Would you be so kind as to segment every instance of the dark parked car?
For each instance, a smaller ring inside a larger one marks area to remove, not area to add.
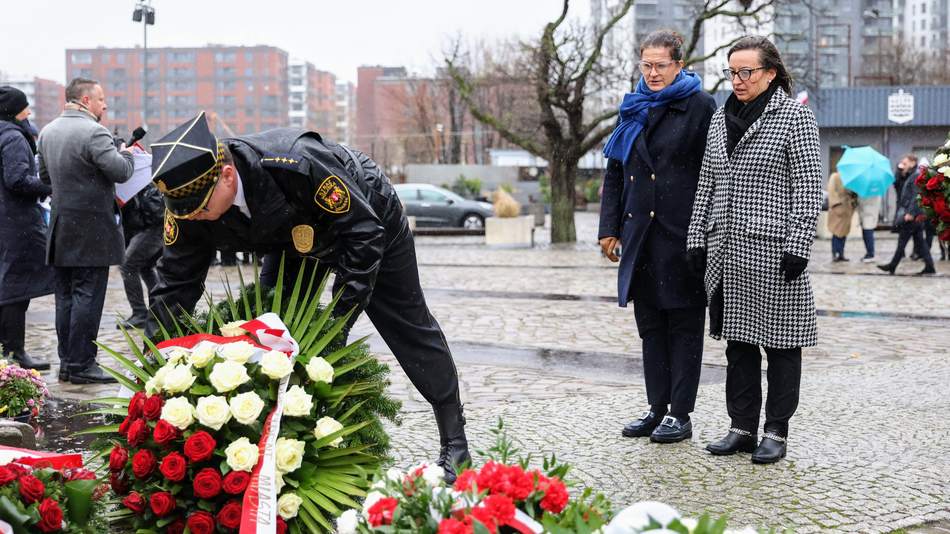
[[[421,226],[441,226],[460,227],[476,229],[483,228],[485,219],[494,215],[493,206],[489,203],[470,200],[466,200],[453,192],[437,186],[426,184],[394,184],[395,189],[400,199],[405,206],[407,215],[416,217],[416,225]]]

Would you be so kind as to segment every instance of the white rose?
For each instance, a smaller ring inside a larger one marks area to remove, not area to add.
[[[437,465],[427,465],[423,468],[422,477],[428,486],[438,486],[443,482],[443,478],[445,474],[444,469]]]
[[[284,475],[279,472],[277,472],[275,476],[275,482],[276,492],[280,492],[283,487],[284,487],[285,483],[283,476]]]
[[[213,359],[215,355],[215,345],[211,344],[205,344],[191,352],[188,362],[197,368],[205,368]]]
[[[233,321],[226,324],[221,327],[221,332],[222,336],[227,337],[232,337],[241,336],[247,332],[240,326],[246,323],[246,321]]]
[[[188,355],[188,351],[184,349],[180,348],[176,348],[170,352],[166,358],[167,362],[171,363],[178,364],[183,360],[187,360]]]
[[[218,347],[219,353],[228,360],[242,364],[247,362],[254,354],[254,347],[249,343],[242,341],[217,346]]]
[[[391,481],[396,482],[401,482],[405,479],[405,474],[400,470],[396,468],[390,468],[386,473],[386,477],[390,479]]]
[[[372,491],[366,495],[363,506],[363,510],[362,514],[364,518],[369,519],[368,511],[376,502],[385,497],[383,493],[376,491]]]
[[[227,464],[232,470],[250,472],[258,462],[259,454],[259,450],[258,446],[251,444],[246,437],[242,437],[229,444],[225,451]]]
[[[233,396],[230,401],[230,412],[239,423],[246,425],[253,423],[259,416],[265,405],[265,403],[257,393],[252,391]]]
[[[293,371],[295,360],[284,353],[279,351],[270,351],[263,356],[261,362],[261,370],[268,376],[273,379],[281,379],[287,376]]]
[[[189,389],[196,379],[191,370],[191,365],[176,365],[164,378],[164,389],[171,394],[183,392]]]
[[[950,173],[950,166],[945,166],[937,169],[938,173],[942,174],[946,176]]]
[[[297,516],[298,510],[303,501],[296,493],[287,493],[280,496],[277,502],[277,510],[279,514],[285,521],[293,518]]]
[[[214,430],[218,430],[229,421],[232,415],[227,401],[224,397],[211,395],[198,398],[196,406],[197,419],[199,423]]]
[[[174,397],[166,401],[161,411],[161,418],[182,431],[194,423],[195,407],[190,404],[186,398],[182,397]]]
[[[283,415],[290,416],[305,416],[309,415],[313,404],[312,398],[304,389],[297,385],[291,387],[286,393],[284,397]]]
[[[289,473],[298,469],[302,464],[305,446],[305,442],[294,439],[279,438],[276,443],[275,452],[277,469],[283,473]]]
[[[172,364],[166,364],[166,365],[158,369],[153,377],[147,381],[145,385],[146,393],[150,394],[160,393],[164,386],[164,377],[176,366]]]
[[[331,383],[334,376],[334,370],[331,364],[329,364],[323,357],[314,357],[307,363],[306,370],[311,380],[315,382],[322,381],[327,383]]]
[[[223,361],[215,365],[209,376],[209,379],[211,383],[219,393],[226,393],[251,380],[244,365],[233,361]]]
[[[696,529],[698,525],[698,521],[693,518],[680,518],[679,520],[680,524],[687,528],[690,533],[691,533]]]
[[[934,165],[938,165],[942,163],[947,162],[950,158],[946,153],[939,153],[941,154],[936,155],[933,161]]]
[[[330,417],[324,417],[317,421],[314,431],[314,435],[318,440],[330,435],[344,428],[342,424]],[[339,447],[343,440],[341,436],[329,443],[329,447]]]
[[[337,534],[355,534],[359,523],[357,512],[355,509],[347,509],[337,520]]]

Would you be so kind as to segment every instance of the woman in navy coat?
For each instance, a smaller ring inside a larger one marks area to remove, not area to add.
[[[620,108],[620,122],[603,151],[608,160],[604,182],[599,233],[601,247],[609,259],[620,262],[618,273],[619,306],[624,307],[632,300],[642,348],[645,381],[650,408],[621,431],[625,437],[650,436],[653,442],[673,443],[693,436],[689,414],[693,411],[700,375],[706,300],[702,278],[690,274],[685,256],[687,234],[711,117],[716,109],[713,97],[701,90],[701,80],[693,73],[682,70],[682,39],[671,30],[653,31],[640,46],[641,60],[638,65],[643,75],[634,93],[627,93]],[[624,250],[620,259],[613,252],[619,241]]]

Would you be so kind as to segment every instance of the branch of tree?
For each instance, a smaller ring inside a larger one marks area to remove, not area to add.
[[[633,4],[633,0],[625,0],[622,8],[619,13],[612,18],[601,30],[597,36],[596,43],[591,54],[580,73],[569,81],[574,82],[582,78],[587,76],[590,71],[599,59],[601,55],[602,46],[605,37],[617,22],[626,15],[630,8]]]

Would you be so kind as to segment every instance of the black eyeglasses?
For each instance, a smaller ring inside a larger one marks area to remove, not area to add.
[[[725,78],[731,81],[734,76],[738,76],[741,81],[748,81],[751,77],[752,73],[758,70],[766,69],[768,67],[760,67],[752,69],[747,68],[743,68],[737,71],[732,70],[727,68],[722,71]]]

